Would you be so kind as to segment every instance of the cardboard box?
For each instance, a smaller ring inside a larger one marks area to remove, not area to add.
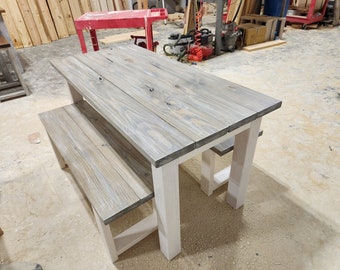
[[[244,34],[243,35],[243,41],[246,46],[252,45],[264,42],[266,41],[267,28],[266,26],[249,23],[245,23],[247,24],[242,24],[238,25],[238,28],[243,30]]]

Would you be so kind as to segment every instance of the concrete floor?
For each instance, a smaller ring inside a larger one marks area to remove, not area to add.
[[[191,67],[201,69],[284,101],[282,108],[264,117],[262,127],[265,133],[259,140],[256,152],[245,206],[235,211],[225,203],[226,187],[221,187],[209,198],[201,192],[198,183],[200,168],[200,156],[181,165],[180,179],[182,253],[169,263],[159,250],[158,235],[154,233],[120,256],[120,260],[114,264],[110,262],[99,236],[89,205],[72,181],[70,174],[60,169],[44,129],[38,118],[38,113],[71,103],[70,95],[62,78],[49,64],[50,59],[63,57],[80,52],[77,37],[73,36],[42,46],[18,50],[26,69],[24,78],[32,92],[30,96],[0,103],[0,227],[6,232],[0,239],[0,270],[10,263],[38,263],[45,269],[243,269],[340,269],[340,117],[340,27],[304,31],[289,28],[283,35],[288,44],[253,52],[238,51],[221,55]],[[143,209],[138,209],[114,225],[119,230],[150,210],[147,204]],[[158,40],[164,43],[169,33],[182,31],[173,25],[157,24]],[[28,135],[40,132],[40,143],[30,143]],[[230,155],[219,159],[219,167],[225,162],[230,160]],[[100,36],[110,35],[116,31],[101,31]]]

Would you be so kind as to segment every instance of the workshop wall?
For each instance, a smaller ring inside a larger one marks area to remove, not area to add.
[[[6,12],[2,14],[13,43],[16,48],[20,48],[34,46],[49,43],[60,38],[64,38],[76,33],[74,25],[74,20],[83,14],[90,11],[94,11],[123,10],[128,8],[128,0],[0,0],[0,5]]]

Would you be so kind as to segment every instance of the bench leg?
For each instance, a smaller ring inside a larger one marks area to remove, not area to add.
[[[68,85],[72,99],[74,103],[78,103],[76,102],[81,101],[83,100],[83,96],[79,94],[79,93],[72,85],[68,84]]]
[[[56,146],[52,140],[48,134],[48,136],[49,138],[53,149],[58,161],[59,165],[62,168],[60,169],[64,169],[66,166],[65,160],[63,158]]]
[[[105,225],[99,216],[94,208],[92,208],[93,210],[98,228],[98,229],[103,240],[106,244],[106,246],[112,262],[114,262],[118,260],[118,255],[116,247],[114,242],[109,224],[107,225]]]
[[[180,253],[181,249],[180,230],[180,218],[179,195],[179,167],[178,160],[175,160],[156,169],[152,164],[153,183],[155,196],[155,206],[157,213],[159,241],[160,241],[160,249],[167,259],[170,260]]]
[[[208,150],[204,151],[202,155],[201,174],[201,190],[209,196],[213,193],[214,187],[214,177],[215,159],[215,155],[216,155],[212,150],[208,149]]]
[[[255,151],[258,136],[261,122],[261,118],[258,118],[251,123],[250,128],[240,133],[235,136],[235,143],[233,153],[230,175],[227,194],[227,201],[232,207],[236,209],[240,207],[244,204],[247,186],[249,181],[249,177]]]

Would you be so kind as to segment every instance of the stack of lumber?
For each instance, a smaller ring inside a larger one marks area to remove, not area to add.
[[[235,21],[238,25],[242,15],[249,14],[259,14],[260,12],[261,4],[261,0],[231,0],[231,4],[230,4],[227,16],[227,21]]]
[[[2,14],[13,43],[16,48],[20,48],[34,46],[49,43],[60,38],[64,38],[76,33],[74,25],[74,20],[86,12],[95,11],[102,11],[123,10],[128,8],[128,0],[1,0],[0,5],[6,12]]]

